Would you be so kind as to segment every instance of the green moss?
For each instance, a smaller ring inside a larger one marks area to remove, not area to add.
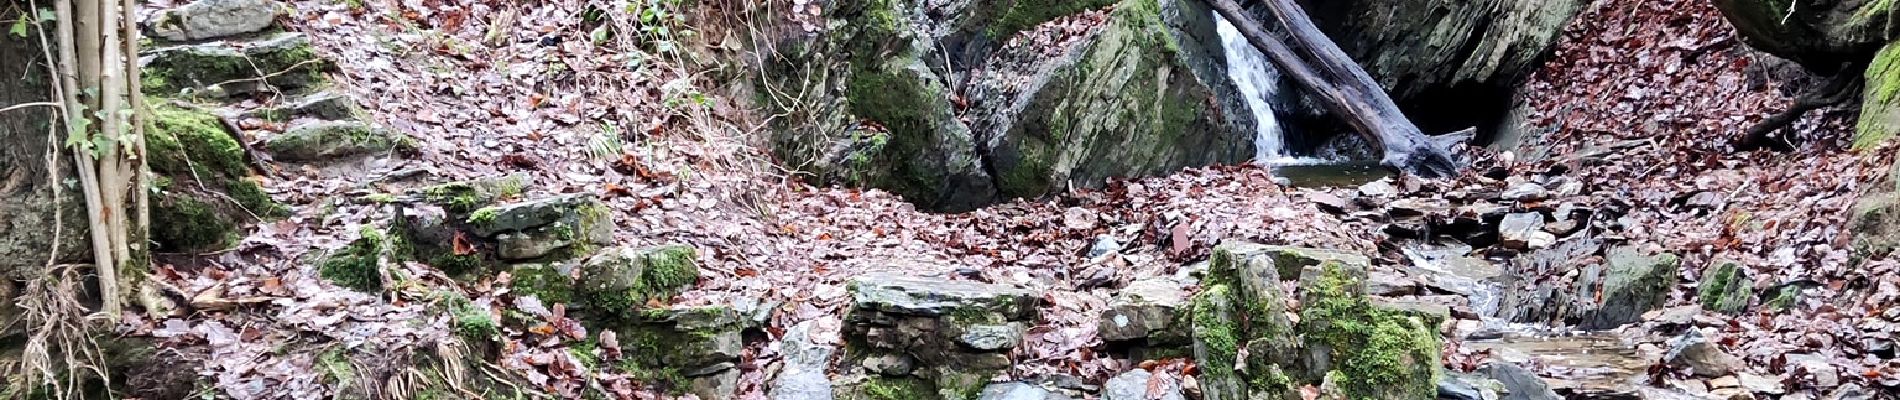
[[[193,252],[221,249],[234,245],[239,238],[238,226],[210,205],[192,197],[170,193],[162,193],[154,197],[150,211],[153,224],[149,227],[152,239],[160,250],[171,252]]]
[[[1737,263],[1726,262],[1721,264],[1703,279],[1698,289],[1698,299],[1705,309],[1728,314],[1737,314],[1746,310],[1753,295],[1753,284],[1747,280]]]
[[[324,376],[326,381],[339,388],[352,386],[356,378],[355,369],[347,354],[340,346],[321,353],[317,359],[317,371]]]
[[[232,180],[225,186],[230,197],[237,202],[239,206],[265,220],[281,219],[290,215],[290,210],[287,206],[272,199],[257,183],[247,180]]]
[[[876,376],[868,378],[861,382],[860,391],[864,396],[864,400],[914,400],[933,399],[941,397],[929,383],[916,378],[897,378]]]
[[[493,197],[488,195],[482,190],[469,183],[456,182],[434,186],[423,191],[423,199],[429,203],[437,205],[450,212],[457,213],[464,213],[473,211],[493,201]]]
[[[473,211],[466,220],[467,223],[473,225],[481,225],[490,223],[495,221],[499,214],[499,209],[495,207],[486,207]]]
[[[457,295],[449,306],[455,332],[463,338],[472,342],[484,342],[500,336],[499,324],[487,309],[477,306],[466,298]]]
[[[1876,53],[1865,73],[1866,86],[1861,113],[1858,120],[1852,148],[1863,150],[1874,148],[1890,139],[1900,127],[1895,125],[1896,121],[1900,121],[1900,101],[1896,101],[1896,96],[1900,96],[1900,45],[1889,44]]]
[[[169,94],[188,89],[230,81],[266,77],[270,83],[280,85],[292,84],[305,85],[322,81],[321,71],[327,66],[305,39],[271,39],[292,41],[287,43],[277,43],[273,46],[254,46],[240,52],[226,49],[215,49],[199,46],[181,46],[156,50],[157,54],[141,71],[141,89],[148,94]]]
[[[165,102],[155,102],[151,114],[151,122],[147,134],[148,165],[156,173],[170,175],[188,175],[193,173],[212,174],[225,178],[235,178],[248,175],[243,147],[225,130],[220,118],[207,112],[180,108]]]
[[[535,264],[516,265],[511,272],[512,280],[510,287],[513,292],[519,295],[531,295],[542,301],[550,304],[571,302],[574,298],[574,283],[571,277],[562,273],[554,266]]]
[[[384,286],[379,261],[387,243],[386,237],[381,231],[371,228],[364,228],[360,237],[347,246],[337,251],[320,263],[319,276],[340,286],[367,292],[380,292]]]
[[[1774,297],[1769,299],[1763,303],[1763,306],[1774,311],[1785,311],[1794,306],[1800,297],[1800,293],[1803,288],[1797,285],[1784,285],[1779,288]]]
[[[1243,333],[1228,315],[1233,311],[1230,302],[1233,295],[1231,287],[1226,284],[1213,284],[1194,297],[1190,306],[1192,333],[1205,348],[1205,359],[1198,360],[1204,372],[1211,375],[1231,377],[1237,362],[1236,358]]]
[[[669,245],[642,250],[631,262],[639,265],[625,265],[612,262],[588,265],[589,270],[584,278],[595,280],[588,285],[583,296],[588,308],[621,319],[642,316],[638,313],[651,301],[669,299],[696,282],[700,272],[696,264],[696,253],[692,247],[683,245]],[[640,271],[637,276],[625,276],[634,270]]]
[[[1340,262],[1328,261],[1321,265],[1325,273],[1316,283],[1303,286],[1309,300],[1301,310],[1301,331],[1308,341],[1330,347],[1336,367],[1348,377],[1342,384],[1351,398],[1426,398],[1436,391],[1434,378],[1440,348],[1437,335],[1424,320],[1400,311],[1379,309],[1373,306],[1364,295],[1353,290],[1359,283]]]

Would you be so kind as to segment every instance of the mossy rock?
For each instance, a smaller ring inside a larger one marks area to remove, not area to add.
[[[1864,72],[1865,86],[1860,113],[1853,138],[1853,148],[1857,150],[1867,150],[1877,147],[1891,139],[1900,129],[1900,45],[1889,44],[1875,54],[1871,63]]]
[[[365,228],[358,238],[348,245],[329,254],[319,264],[319,276],[337,285],[365,292],[380,292],[384,286],[380,260],[391,244],[387,237],[382,231],[371,228]]]
[[[355,121],[312,121],[293,126],[282,133],[266,140],[263,147],[278,161],[295,162],[316,162],[390,152],[395,149],[400,140],[399,134],[367,123]]]
[[[1366,257],[1337,251],[1235,243],[1217,246],[1205,289],[1191,300],[1189,315],[1194,343],[1194,357],[1203,366],[1202,388],[1209,400],[1234,400],[1256,398],[1297,398],[1297,387],[1318,384],[1332,375],[1349,398],[1431,398],[1435,395],[1439,336],[1435,328],[1446,316],[1385,307],[1374,303],[1364,292]],[[1298,324],[1285,317],[1287,300],[1280,271],[1292,267],[1299,278],[1300,304]]]
[[[148,162],[153,172],[152,237],[158,250],[168,252],[199,252],[221,249],[233,244],[241,235],[241,226],[262,219],[280,218],[289,215],[289,208],[275,201],[255,182],[249,179],[251,175],[243,148],[223,126],[218,117],[207,112],[183,108],[159,100],[153,108],[151,123],[146,135]]]
[[[582,263],[580,295],[584,305],[591,312],[608,319],[637,320],[649,302],[669,300],[697,282],[700,273],[697,263],[696,251],[689,245],[666,245],[644,248],[620,247],[607,249]]]
[[[1118,1],[1106,25],[1077,48],[1057,57],[1040,56],[1043,45],[1000,50],[999,56],[1037,60],[1034,68],[989,72],[999,77],[972,81],[972,128],[977,137],[989,138],[983,144],[987,164],[993,172],[999,198],[1034,197],[1069,186],[1096,186],[1112,177],[1144,176],[1170,173],[1184,167],[1243,161],[1252,154],[1251,133],[1243,135],[1216,106],[1216,90],[1198,78],[1194,63],[1200,49],[1183,46],[1182,32],[1171,25],[1170,13],[1182,13],[1180,1],[1126,0]]]
[[[328,63],[317,56],[306,37],[298,33],[280,32],[258,40],[247,42],[217,42],[156,48],[147,53],[141,72],[141,87],[148,94],[167,95],[189,90],[197,90],[207,93],[228,95],[252,91],[260,79],[270,85],[285,89],[306,87],[322,80],[321,73],[330,67]]]
[[[151,238],[156,244],[156,250],[166,252],[201,252],[227,248],[237,243],[241,236],[240,227],[223,212],[197,197],[166,192],[153,195],[150,212],[153,223],[150,229]]]
[[[1309,373],[1323,371],[1327,374],[1341,373],[1341,385],[1350,398],[1407,399],[1433,398],[1436,393],[1436,376],[1441,348],[1436,320],[1428,320],[1412,313],[1375,306],[1362,292],[1363,278],[1341,263],[1329,262],[1314,268],[1321,271],[1316,280],[1302,282],[1302,302],[1300,332],[1308,350],[1323,349],[1308,361]]]
[[[1670,253],[1646,254],[1633,247],[1626,246],[1611,249],[1606,256],[1607,265],[1601,291],[1601,304],[1579,324],[1582,329],[1609,329],[1625,324],[1640,321],[1643,313],[1660,308],[1666,303],[1670,290],[1676,284],[1679,258]]]
[[[511,291],[518,296],[533,296],[545,303],[569,303],[575,300],[575,281],[571,274],[575,267],[566,263],[542,264],[530,263],[513,265],[511,272]]]
[[[1746,311],[1753,296],[1753,283],[1746,275],[1740,264],[1732,262],[1722,262],[1705,275],[1698,289],[1698,299],[1704,309],[1729,314],[1739,314]]]

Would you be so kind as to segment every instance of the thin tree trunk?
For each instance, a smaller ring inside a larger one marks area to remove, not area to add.
[[[1235,0],[1209,0],[1213,8],[1232,23],[1248,41],[1263,52],[1285,74],[1317,96],[1328,110],[1344,118],[1352,128],[1370,141],[1379,144],[1383,154],[1382,164],[1406,173],[1426,177],[1448,177],[1456,174],[1461,167],[1442,142],[1424,134],[1400,111],[1393,100],[1365,71],[1319,30],[1301,7],[1292,0],[1264,0],[1280,30],[1289,33],[1290,42],[1282,42],[1249,16]]]

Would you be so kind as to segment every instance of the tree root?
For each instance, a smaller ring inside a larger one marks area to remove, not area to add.
[[[1824,84],[1806,91],[1797,97],[1792,105],[1786,110],[1772,115],[1748,129],[1745,136],[1736,144],[1737,150],[1748,151],[1757,150],[1766,148],[1782,152],[1792,151],[1795,146],[1791,142],[1774,134],[1792,123],[1811,111],[1844,103],[1849,101],[1859,95],[1864,84],[1864,78],[1861,73],[1866,68],[1866,63],[1856,63],[1843,66],[1839,71],[1827,78]]]

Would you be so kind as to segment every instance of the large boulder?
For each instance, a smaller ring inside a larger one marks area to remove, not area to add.
[[[1115,176],[1140,176],[1167,173],[1183,167],[1242,161],[1252,154],[1251,129],[1239,124],[1252,122],[1250,114],[1222,102],[1220,83],[1229,82],[1218,61],[1218,40],[1210,50],[1206,44],[1213,35],[1210,10],[1193,1],[1132,0],[1120,2],[1103,24],[1075,39],[1063,40],[1070,32],[1031,32],[998,50],[971,83],[969,118],[995,180],[1000,198],[1032,197],[1069,186],[1093,186]],[[1049,51],[1045,42],[1065,43],[1061,51]]]
[[[1040,22],[1109,4],[1105,1],[982,1],[917,4],[901,1],[843,1],[832,3],[824,17],[837,23],[820,34],[779,41],[763,76],[767,86],[816,90],[801,105],[777,130],[773,147],[781,157],[825,182],[884,188],[930,210],[961,211],[1011,197],[1034,196],[1065,187],[1099,185],[1108,177],[1165,173],[1181,167],[1240,161],[1250,154],[1251,120],[1246,114],[1220,111],[1240,104],[1223,72],[1208,8],[1191,0],[1124,0],[1103,21],[1084,18],[1053,28],[1032,29]],[[998,45],[1013,35],[1021,43]]]
[[[1900,45],[1887,45],[1875,54],[1870,64],[1864,72],[1865,86],[1862,97],[1861,110],[1855,129],[1853,144],[1854,149],[1871,149],[1886,142],[1900,132]]]
[[[1812,71],[1832,74],[1845,64],[1862,62],[1900,32],[1900,26],[1890,23],[1893,7],[1892,2],[1875,0],[1851,0],[1812,2],[1780,0],[1716,0],[1714,4],[1735,28],[1745,42],[1756,49],[1797,62]]]
[[[1423,126],[1429,131],[1450,131],[1463,128],[1481,120],[1484,112],[1502,113],[1512,87],[1536,68],[1554,47],[1567,23],[1591,2],[1575,0],[1301,0],[1302,5],[1322,31],[1356,61],[1412,115],[1423,124],[1442,121],[1443,126]],[[1495,110],[1472,106],[1472,99],[1495,101]],[[1252,10],[1257,18],[1268,18],[1261,6]]]

